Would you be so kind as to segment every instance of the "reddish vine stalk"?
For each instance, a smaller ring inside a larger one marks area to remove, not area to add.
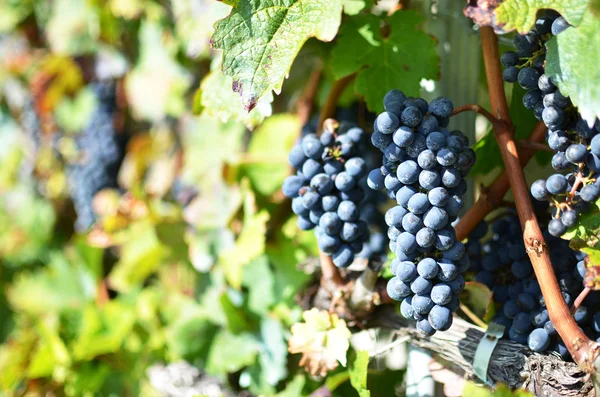
[[[461,217],[459,222],[455,227],[457,238],[461,240],[467,237],[468,235],[487,214],[496,209],[501,205],[504,197],[510,187],[506,171],[503,171],[488,187],[484,188],[479,198],[469,210]],[[528,139],[529,142],[543,142],[547,128],[546,128],[543,122],[537,122]],[[529,147],[525,147],[519,150],[519,158],[521,167],[524,167],[534,155],[536,151]]]
[[[519,217],[523,231],[524,242],[546,303],[550,318],[561,338],[577,364],[586,372],[594,372],[594,361],[598,353],[599,345],[591,341],[579,327],[573,318],[562,296],[551,262],[547,246],[534,213],[523,171],[520,163],[513,132],[513,128],[505,95],[499,58],[498,42],[497,37],[492,28],[488,27],[481,27],[481,40],[486,74],[492,111],[496,118],[492,124],[495,136],[499,145],[504,162],[509,183],[512,189]]]

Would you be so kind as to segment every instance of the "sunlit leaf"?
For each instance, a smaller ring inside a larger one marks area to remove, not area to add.
[[[272,90],[278,93],[297,53],[308,38],[315,37],[324,41],[330,41],[335,37],[340,23],[342,7],[341,0],[267,0],[235,3],[230,15],[216,24],[212,42],[214,48],[223,50],[223,72],[234,79],[232,89],[240,94],[245,109],[249,111],[253,109],[261,98]]]

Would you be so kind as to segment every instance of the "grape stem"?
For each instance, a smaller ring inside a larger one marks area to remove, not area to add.
[[[478,326],[483,327],[481,328],[487,329],[487,324],[482,320],[465,305],[461,303],[460,304],[460,308],[462,312]]]
[[[453,111],[452,116],[468,111],[472,111],[477,113],[483,116],[490,121],[490,123],[494,124],[497,120],[491,113],[484,108],[479,105],[475,104],[466,104],[468,105],[464,105],[457,108]]]
[[[334,117],[338,101],[347,86],[352,82],[356,75],[352,74],[334,82],[322,108],[319,120],[317,134],[320,134],[322,130],[323,124],[325,120]]]
[[[516,143],[514,139],[513,127],[505,94],[499,57],[498,41],[496,35],[491,27],[483,26],[480,31],[482,48],[492,113],[496,118],[492,123],[494,134],[499,145],[506,169],[506,173],[515,198],[515,202],[523,231],[524,242],[549,312],[549,317],[574,360],[582,370],[590,373],[595,372],[594,363],[600,348],[599,344],[591,341],[578,326],[563,298],[553,269],[545,240],[536,218],[530,198],[529,191],[519,159]]]
[[[536,151],[544,151],[554,153],[554,152],[548,145],[541,143],[537,142],[533,142],[525,140],[520,140],[516,143],[518,143],[519,148],[527,148],[532,149]]]
[[[459,222],[455,227],[458,239],[462,240],[483,220],[485,216],[498,207],[502,203],[503,199],[509,188],[509,180],[504,170],[489,186],[483,189],[481,195],[472,207],[461,217]],[[540,142],[544,140],[546,131],[547,130],[543,122],[538,122],[532,131],[528,139],[529,142]],[[536,151],[530,148],[524,147],[519,152],[519,158],[521,166],[524,167],[534,155]]]
[[[585,287],[578,296],[574,302],[572,307],[571,310],[571,314],[574,314],[575,312],[583,302],[588,295],[591,291],[591,288],[587,287]]]

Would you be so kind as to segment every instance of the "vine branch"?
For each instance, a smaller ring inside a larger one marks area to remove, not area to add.
[[[524,241],[544,298],[546,302],[550,318],[560,336],[577,364],[586,372],[594,372],[594,361],[598,353],[599,345],[591,341],[583,332],[574,320],[562,296],[550,259],[546,243],[534,212],[514,139],[513,128],[505,95],[499,58],[498,41],[496,35],[491,27],[481,27],[481,38],[484,61],[492,112],[498,120],[493,125],[494,134],[499,145],[504,162],[509,183],[514,194],[517,210],[523,231]]]
[[[510,186],[505,169],[489,186],[485,188],[479,198],[475,203],[461,218],[455,228],[458,240],[463,240],[477,225],[481,221],[492,211],[500,206]],[[528,138],[529,142],[543,142],[547,128],[546,128],[543,122],[538,122],[535,126]],[[519,152],[520,167],[524,167],[534,155],[536,151],[531,148],[523,147]]]
[[[472,111],[477,113],[485,117],[493,125],[497,120],[491,113],[484,108],[479,105],[475,104],[467,104],[457,108],[453,111],[452,116],[468,111]]]
[[[337,105],[338,101],[346,87],[352,82],[356,75],[352,74],[334,82],[328,95],[322,107],[322,108],[319,120],[318,129],[317,133],[319,134],[322,130],[324,121],[335,116],[335,112]]]

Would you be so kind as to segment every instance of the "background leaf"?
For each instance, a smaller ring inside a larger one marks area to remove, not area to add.
[[[377,112],[383,111],[383,97],[390,88],[399,88],[408,96],[419,96],[421,79],[437,79],[439,75],[439,60],[436,54],[436,40],[422,31],[418,27],[424,20],[423,16],[412,10],[396,12],[386,21],[390,31],[388,36],[382,37],[379,19],[373,15],[363,15],[354,17],[342,26],[337,44],[333,50],[330,63],[334,76],[338,79],[357,71],[355,91],[364,98],[370,110]]]

